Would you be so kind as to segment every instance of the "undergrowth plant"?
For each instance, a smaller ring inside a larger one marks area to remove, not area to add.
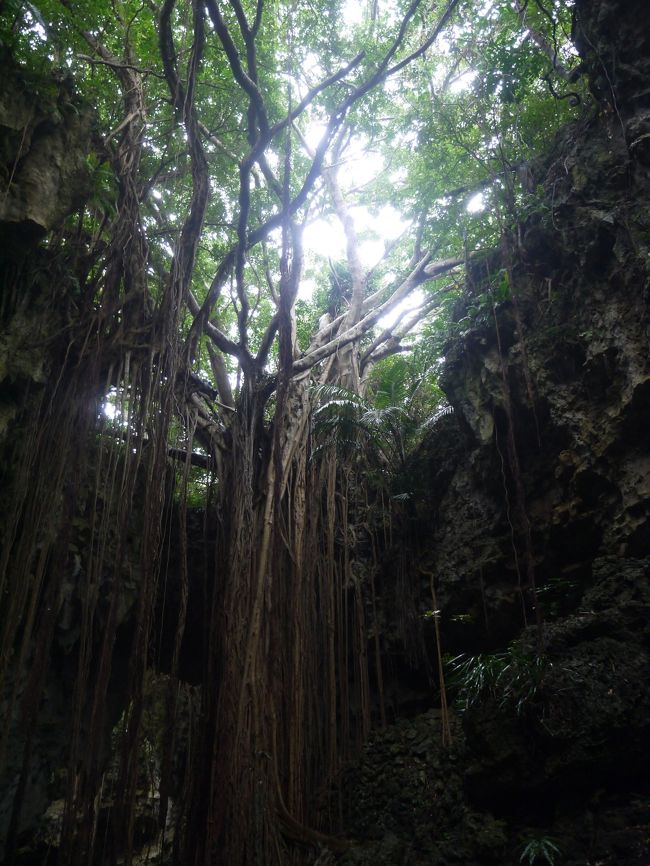
[[[544,836],[530,839],[524,843],[520,857],[521,864],[525,862],[530,866],[534,866],[539,863],[546,863],[550,866],[555,866],[557,856],[562,852],[556,843],[549,837]]]
[[[502,709],[514,708],[517,717],[521,715],[536,702],[544,677],[551,664],[546,656],[527,653],[513,643],[505,652],[473,655],[461,654],[447,661],[450,687],[457,689],[456,704],[461,712],[489,698],[495,700]]]

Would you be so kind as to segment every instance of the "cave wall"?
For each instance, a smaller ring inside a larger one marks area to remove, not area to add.
[[[47,527],[30,556],[31,574],[37,569],[36,561],[49,543],[55,552],[48,566],[44,601],[36,613],[42,633],[51,630],[50,657],[46,661],[35,645],[26,646],[22,660],[17,646],[6,645],[7,623],[12,591],[21,592],[11,548],[24,522],[36,518],[33,512],[20,515],[23,477],[27,477],[38,435],[46,436],[46,419],[54,413],[47,406],[60,382],[69,346],[71,324],[78,313],[79,285],[66,247],[40,243],[47,234],[60,230],[65,220],[86,200],[91,188],[89,157],[93,150],[93,111],[79,98],[67,76],[38,75],[18,65],[4,49],[0,51],[0,366],[0,506],[2,585],[0,631],[3,656],[0,708],[3,723],[0,738],[0,861],[11,836],[19,849],[25,828],[32,834],[30,858],[46,852],[51,842],[50,828],[35,832],[44,815],[60,829],[66,762],[72,719],[72,697],[77,668],[82,598],[87,577],[82,563],[96,512],[104,505],[90,496],[93,475],[80,447],[75,453],[76,465],[69,468],[86,482],[72,529],[66,525],[64,500],[70,498],[69,484],[44,522]],[[55,474],[57,443],[51,443],[50,463]],[[20,815],[15,808],[16,793],[22,788]],[[40,690],[38,667],[48,670]],[[106,605],[97,622],[99,634],[106,616]],[[61,592],[54,593],[49,586],[60,580]],[[124,609],[133,605],[135,590]],[[47,613],[56,610],[56,622]],[[87,408],[96,410],[91,397]],[[107,743],[96,743],[100,751]]]
[[[73,270],[65,254],[54,255],[51,250],[38,245],[48,232],[60,228],[65,220],[87,199],[92,187],[90,156],[93,151],[94,114],[74,91],[71,80],[65,76],[35,75],[17,64],[5,49],[0,48],[0,73],[3,79],[0,94],[0,445],[6,436],[13,420],[20,411],[24,412],[25,403],[39,398],[52,371],[60,367],[65,346],[60,338],[77,312],[78,290]]]

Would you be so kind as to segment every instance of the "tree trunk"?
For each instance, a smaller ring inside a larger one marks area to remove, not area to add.
[[[206,839],[195,847],[192,863],[225,862],[244,866],[275,861],[279,844],[279,820],[285,813],[301,824],[304,819],[304,773],[306,718],[305,672],[310,660],[308,628],[312,623],[309,582],[304,579],[305,510],[304,506],[308,433],[308,405],[305,384],[292,382],[283,401],[278,400],[273,440],[264,429],[262,415],[264,399],[260,385],[243,393],[231,431],[231,450],[220,485],[220,542],[216,562],[205,701],[206,777],[194,794],[201,799],[207,792]]]

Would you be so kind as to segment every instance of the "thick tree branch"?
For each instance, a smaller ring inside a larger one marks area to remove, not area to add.
[[[271,347],[278,331],[279,321],[279,314],[275,313],[266,329],[255,359],[257,366],[261,369],[266,365]]]
[[[207,320],[203,323],[202,332],[208,336],[219,350],[237,358],[243,366],[248,369],[252,366],[253,360],[251,356],[247,353],[241,345],[236,343],[229,338],[215,325],[211,321]],[[188,308],[197,321],[201,312],[201,307],[192,292],[188,290],[187,297]]]
[[[234,162],[238,164],[239,160],[236,154],[227,147],[215,134],[211,132],[205,124],[199,121],[198,124],[200,130],[205,139],[213,145],[222,153]]]
[[[325,131],[317,148],[300,190],[292,200],[252,232],[248,228],[249,192],[247,185],[247,175],[252,164],[264,150],[272,138],[294,121],[320,91],[342,78],[361,61],[363,55],[359,55],[344,68],[318,85],[279,123],[267,130],[270,137],[265,142],[263,133],[240,167],[240,217],[238,227],[238,242],[224,258],[190,331],[189,340],[195,340],[205,325],[233,266],[239,276],[237,281],[240,304],[239,316],[241,333],[244,318],[241,307],[246,305],[242,274],[245,254],[248,250],[268,236],[270,232],[279,227],[302,207],[317,180],[322,174],[325,157],[332,141],[353,106],[367,93],[425,52],[448,22],[459,0],[452,0],[431,35],[416,51],[412,52],[403,60],[391,67],[390,63],[404,41],[410,22],[423,0],[413,0],[403,18],[398,33],[374,72],[348,94],[330,114]],[[218,8],[217,0],[206,0],[208,10],[228,57],[233,74],[252,100],[258,99],[259,90],[243,70],[239,56]]]
[[[213,460],[209,455],[196,452],[189,452],[181,448],[170,447],[167,452],[169,457],[180,462],[185,463],[189,461],[190,465],[205,469],[211,469],[213,466]]]
[[[255,107],[257,118],[262,136],[268,131],[268,119],[264,99],[256,83],[243,68],[239,53],[221,13],[217,0],[206,0],[206,6],[218,37],[224,49],[234,78],[247,95]]]
[[[423,55],[431,46],[440,34],[451,18],[456,8],[459,4],[460,0],[450,0],[449,4],[429,37],[415,50],[385,72],[384,79],[392,76],[409,64]]]
[[[79,53],[76,57],[93,65],[104,65],[116,69],[121,69],[134,71],[143,76],[150,75],[165,81],[165,75],[148,68],[143,68],[136,65],[122,62],[116,60],[100,59],[87,55]]]
[[[293,366],[294,373],[299,373],[312,367],[348,344],[357,340],[371,328],[381,318],[396,306],[418,286],[429,280],[441,275],[464,263],[464,259],[451,259],[434,262],[430,262],[430,256],[426,255],[418,264],[398,288],[393,293],[388,300],[370,312],[351,328],[347,329],[322,346],[314,349],[295,362]]]
[[[338,181],[336,168],[330,167],[324,169],[324,177],[329,190],[335,210],[343,228],[346,241],[346,251],[348,264],[352,281],[352,289],[350,299],[350,305],[346,321],[347,326],[355,324],[360,317],[362,304],[367,281],[367,276],[362,265],[359,255],[359,245],[355,225],[342,193]],[[335,158],[339,156],[337,151]]]
[[[159,45],[164,72],[172,98],[172,103],[175,110],[180,111],[185,101],[184,91],[177,72],[176,59],[171,22],[171,17],[177,0],[164,0],[159,14]]]
[[[235,282],[239,303],[238,320],[239,338],[242,345],[246,347],[248,342],[247,335],[249,307],[245,284],[245,258],[248,247],[248,226],[250,206],[250,177],[251,161],[247,158],[242,161],[239,171],[240,190],[239,195],[239,214],[237,231],[238,239],[235,255]]]
[[[221,353],[212,346],[211,342],[207,342],[207,349],[212,371],[219,396],[222,403],[229,408],[234,409],[235,405],[231,387],[224,361]]]
[[[192,179],[192,196],[188,215],[184,221],[172,261],[169,284],[164,304],[178,317],[181,307],[188,297],[197,249],[209,196],[208,168],[195,109],[194,92],[198,72],[202,59],[205,44],[204,13],[202,0],[193,0],[193,42],[187,69],[187,83],[182,105],[183,121],[188,142]],[[174,50],[171,32],[171,15],[174,0],[166,0],[160,19],[160,29],[159,38],[161,55]],[[175,70],[172,62],[167,79],[173,99],[180,92]]]
[[[376,338],[368,349],[363,354],[360,361],[360,369],[362,376],[371,367],[384,357],[402,352],[409,351],[412,347],[408,345],[403,345],[401,341],[430,313],[435,309],[439,302],[439,295],[453,286],[450,286],[435,293],[434,297],[415,310],[405,310],[397,319],[391,327],[387,328]],[[399,326],[406,317],[406,321],[400,328]],[[409,313],[413,314],[407,318]]]

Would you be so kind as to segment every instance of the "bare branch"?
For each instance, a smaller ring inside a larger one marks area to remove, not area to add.
[[[264,0],[257,0],[256,9],[256,13],[253,25],[251,29],[251,33],[254,39],[256,37],[262,22],[263,9],[264,5]]]
[[[247,334],[249,307],[244,278],[245,264],[245,257],[248,247],[248,227],[250,204],[250,174],[251,162],[247,157],[240,165],[239,174],[240,180],[239,203],[239,215],[237,231],[238,240],[235,252],[235,278],[237,293],[239,300],[238,322],[240,342],[243,346],[247,346]]]
[[[272,318],[267,327],[256,356],[255,361],[260,370],[266,364],[271,347],[278,331],[279,321],[279,315],[276,313]]]
[[[294,123],[313,101],[317,95],[334,84],[342,80],[353,70],[354,70],[365,57],[365,52],[359,52],[350,62],[333,74],[326,78],[309,90],[307,94],[299,101],[294,109],[288,113],[285,118],[272,126],[269,131],[269,141],[276,136],[288,126]]]
[[[233,162],[238,163],[239,159],[236,154],[229,149],[215,134],[211,132],[205,124],[199,121],[198,126],[203,136],[221,152],[226,156],[230,158]]]
[[[417,309],[408,311],[412,314],[401,327],[395,326],[393,335],[400,340],[407,336],[410,332],[438,306],[440,295],[454,288],[456,284],[451,284],[436,292],[434,296]],[[403,321],[401,316],[399,322]]]
[[[437,292],[423,304],[414,310],[405,310],[396,320],[391,327],[387,328],[375,339],[371,345],[361,357],[360,366],[361,374],[366,373],[367,369],[375,364],[384,357],[400,352],[409,351],[411,347],[400,343],[416,326],[438,306],[440,295],[453,288],[455,284],[451,284]],[[410,312],[411,315],[403,325],[398,327]],[[389,351],[385,351],[387,347],[391,347]]]
[[[164,0],[159,14],[159,44],[164,71],[172,98],[173,105],[176,110],[180,110],[185,100],[184,91],[177,72],[176,61],[176,54],[173,41],[171,18],[176,0]]]
[[[223,404],[230,408],[234,408],[235,405],[229,379],[223,358],[220,352],[214,348],[209,341],[207,347],[208,355],[217,389],[219,395]]]
[[[359,245],[353,218],[348,209],[338,182],[335,169],[327,168],[323,172],[330,191],[331,197],[346,238],[346,253],[352,281],[352,291],[346,324],[350,325],[356,323],[360,317],[364,293],[367,281],[367,277],[361,262],[358,249]]]
[[[432,45],[448,23],[460,1],[461,0],[450,0],[446,9],[430,36],[421,44],[419,48],[413,51],[399,62],[385,72],[382,80],[390,77],[423,55]]]
[[[401,344],[399,337],[391,336],[382,347],[376,350],[374,354],[364,360],[360,365],[361,373],[364,381],[370,371],[377,363],[385,358],[393,355],[411,351],[412,347]]]
[[[203,3],[199,0],[193,0],[193,42],[187,68],[187,84],[182,107],[184,125],[188,141],[192,178],[192,197],[188,215],[183,224],[172,262],[169,289],[165,301],[177,314],[188,294],[198,245],[209,195],[208,169],[197,120],[194,99],[194,92],[197,74],[202,60],[205,40]],[[165,7],[169,6],[168,15],[160,15],[160,38],[161,53],[173,48],[171,33],[171,13],[173,2],[166,0]],[[178,93],[178,79],[174,80],[175,70],[171,69],[168,81],[173,98],[175,85]]]
[[[235,12],[242,35],[247,44],[251,36],[252,32],[242,6],[239,0],[229,0],[231,6]]]
[[[243,366],[253,362],[251,356],[246,357],[246,354],[242,346],[236,343],[229,338],[215,325],[211,321],[207,320],[202,324],[202,331],[212,340],[219,350],[237,358]],[[187,295],[187,302],[189,310],[195,318],[195,323],[198,321],[201,313],[201,308],[196,298],[192,292],[188,290]]]
[[[390,327],[386,328],[374,339],[368,348],[361,357],[361,366],[362,370],[368,360],[373,354],[377,348],[387,341],[396,336],[396,331],[397,327],[410,311],[404,309]]]

